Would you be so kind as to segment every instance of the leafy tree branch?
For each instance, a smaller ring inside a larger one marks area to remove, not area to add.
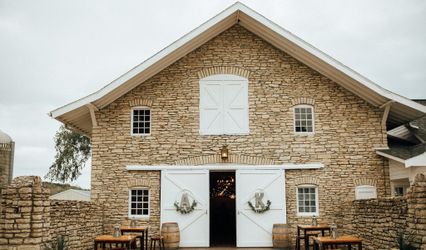
[[[67,129],[62,125],[56,133],[54,138],[56,154],[53,163],[50,167],[48,172],[45,177],[53,181],[58,181],[62,182],[73,181],[77,179],[81,175],[81,171],[91,154],[91,143],[89,138]]]

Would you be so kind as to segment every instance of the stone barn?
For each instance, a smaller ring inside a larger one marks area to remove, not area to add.
[[[162,222],[178,221],[181,232],[181,246],[202,247],[223,245],[245,247],[272,246],[271,233],[273,223],[288,223],[294,233],[296,224],[310,222],[314,214],[322,222],[342,224],[347,211],[342,204],[357,199],[383,197],[390,194],[389,166],[387,158],[377,155],[375,151],[388,148],[387,131],[426,115],[426,107],[382,88],[241,3],[236,3],[96,92],[52,111],[50,115],[70,128],[92,139],[91,200],[103,205],[106,215],[104,228],[108,231],[115,224],[127,225],[130,219],[137,219],[139,224],[150,225],[153,232],[158,231]]]

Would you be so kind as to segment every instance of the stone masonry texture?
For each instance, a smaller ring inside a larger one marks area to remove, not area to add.
[[[151,190],[151,214],[149,220],[140,223],[149,223],[155,231],[159,229],[160,203],[160,173],[155,171],[126,171],[126,165],[137,164],[147,165],[164,164],[173,165],[193,159],[221,159],[217,156],[222,145],[228,145],[230,155],[239,159],[263,159],[272,164],[321,162],[325,168],[316,170],[286,170],[286,192],[288,222],[294,231],[296,224],[306,222],[311,219],[296,217],[296,186],[310,180],[319,186],[320,221],[338,221],[345,212],[342,204],[354,198],[355,183],[376,183],[379,196],[384,196],[389,188],[387,161],[376,155],[374,148],[387,146],[385,130],[381,125],[382,110],[371,105],[327,78],[274,47],[240,26],[235,25],[163,70],[159,73],[96,113],[98,126],[93,129],[92,140],[93,147],[92,166],[92,200],[106,204],[105,211],[109,216],[105,226],[108,231],[115,223],[128,224],[128,191],[134,184],[136,178]],[[199,78],[213,74],[230,72],[249,78],[249,113],[250,131],[249,135],[229,136],[201,136],[199,132]],[[313,104],[315,111],[315,134],[307,136],[294,135],[292,106],[301,103]],[[131,136],[131,108],[140,103],[150,104],[152,116],[152,133],[148,136]]]
[[[100,205],[90,202],[85,201],[51,200],[50,203],[50,239],[60,236],[64,236],[69,249],[93,249],[93,239],[98,235],[103,235],[103,227],[104,215],[102,207]]]
[[[49,215],[50,203],[48,199],[50,191],[42,187],[40,177],[32,176],[16,177],[11,184],[2,190],[0,222],[0,249],[13,250],[20,250],[31,249],[38,250],[43,243],[48,241],[49,233]]]
[[[41,178],[32,176],[25,177],[17,177],[2,193],[2,208],[0,218],[0,250],[24,250],[43,249],[44,245],[59,235],[65,236],[66,244],[70,250],[92,249],[94,236],[112,233],[105,227],[111,215],[105,213],[102,205],[91,202],[48,200],[49,190],[41,187]],[[379,249],[390,249],[396,247],[396,240],[398,232],[402,232],[407,236],[412,234],[411,243],[421,250],[426,250],[426,174],[418,174],[406,197],[396,198],[387,197],[367,200],[350,201],[341,206],[346,211],[340,220],[339,229],[339,235],[348,233],[362,237],[364,249],[374,250]],[[132,185],[150,184],[145,182],[134,181]]]
[[[67,245],[69,249],[92,249],[94,236],[103,234],[104,214],[101,206],[91,202],[77,201],[61,201],[49,199],[50,190],[42,187],[41,178],[34,176],[24,176],[15,178],[11,184],[2,191],[2,199],[0,218],[0,250],[41,250],[52,240],[59,236],[64,236]]]
[[[412,245],[421,250],[426,250],[426,173],[417,175],[413,184],[409,189],[405,197],[397,197],[355,201],[351,202],[347,208],[347,213],[344,219],[345,225],[343,232],[357,235],[363,238],[364,249],[374,250],[379,249],[389,249],[392,247],[397,247],[397,236],[402,233],[407,240],[409,240]]]

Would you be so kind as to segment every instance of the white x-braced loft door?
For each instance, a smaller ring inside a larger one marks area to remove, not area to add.
[[[237,247],[272,247],[272,228],[274,223],[286,223],[285,196],[284,170],[236,170],[236,197],[237,219]],[[255,213],[250,207],[248,203],[250,201],[254,207],[256,204],[255,194],[258,194],[258,198],[266,207],[268,199],[271,202],[270,209],[263,213]]]
[[[177,222],[180,230],[180,247],[209,247],[209,171],[207,170],[163,170],[161,177],[161,223],[168,222]],[[187,214],[182,214],[176,210],[174,203],[177,202],[178,204],[182,202],[182,196],[188,198],[190,205],[194,200],[197,204],[192,212]]]
[[[214,75],[205,78],[200,81],[200,133],[204,135],[240,134],[245,134],[249,133],[248,96],[248,80],[242,77],[233,75]]]

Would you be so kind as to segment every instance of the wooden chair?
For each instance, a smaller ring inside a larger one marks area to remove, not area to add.
[[[150,250],[155,250],[157,242],[158,242],[158,243],[160,250],[165,250],[164,241],[164,237],[160,235],[153,235],[155,236],[151,236]]]
[[[296,236],[296,241],[295,250],[300,250],[301,244],[300,244],[302,240],[304,243],[305,235],[300,235],[302,236]],[[320,234],[316,232],[309,232],[308,231],[307,236],[312,237],[316,237]],[[314,245],[309,243],[309,247],[314,247],[312,246]]]

